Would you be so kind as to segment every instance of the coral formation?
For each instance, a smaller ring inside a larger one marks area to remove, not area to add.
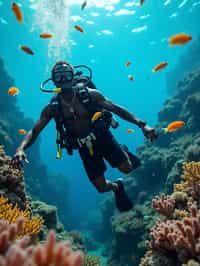
[[[24,220],[20,219],[14,224],[8,224],[6,221],[0,220],[0,265],[7,266],[11,265],[20,266],[28,266],[26,265],[35,266],[80,266],[83,260],[83,255],[79,252],[74,252],[72,251],[69,243],[63,242],[57,243],[56,238],[54,231],[50,231],[47,238],[46,242],[43,244],[39,244],[35,246],[31,245],[29,247],[29,238],[24,237],[19,241],[15,241],[17,235],[21,234],[22,225]]]
[[[24,218],[23,227],[21,231],[21,233],[19,237],[21,237],[25,235],[31,235],[29,236],[35,235],[39,232],[41,227],[43,223],[43,219],[40,217],[35,217],[31,218],[31,214],[29,210],[20,210],[17,206],[17,205],[14,206],[10,203],[8,203],[8,199],[1,196],[0,199],[0,219],[6,220],[7,222],[11,224],[16,222],[19,217],[23,217]]]
[[[4,151],[3,146],[0,146],[0,195],[5,195],[10,199],[8,200],[14,204],[18,204],[18,205],[21,209],[25,209],[26,208],[28,203],[25,192],[25,188],[24,184],[23,175],[22,171],[12,168],[10,164],[10,158],[6,155]]]
[[[194,197],[194,184],[199,184],[200,180],[200,162],[192,162],[188,163],[183,163],[183,172],[180,178],[185,181],[175,185],[179,188],[179,192],[174,192],[171,197],[175,202],[173,210],[173,215],[166,216],[166,220],[162,221],[158,220],[151,230],[150,235],[149,247],[151,251],[151,255],[158,251],[162,254],[173,254],[173,263],[168,265],[181,265],[182,262],[185,265],[194,265],[200,262],[200,206],[198,202],[199,198]],[[150,253],[146,253],[145,258],[141,262],[140,266],[146,266],[150,265],[149,261],[152,260],[152,256],[149,256]],[[155,209],[160,212],[160,207]],[[179,205],[181,201],[185,205]]]
[[[101,266],[101,264],[100,257],[96,256],[94,256],[86,255],[85,257],[84,255],[83,264],[82,262],[81,266]]]
[[[163,215],[167,217],[170,217],[172,214],[174,210],[175,206],[175,199],[169,196],[162,195],[160,196],[156,196],[152,201],[152,208],[153,208],[158,212]]]

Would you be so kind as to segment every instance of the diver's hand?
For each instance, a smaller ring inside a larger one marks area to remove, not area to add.
[[[143,133],[148,140],[149,138],[151,142],[159,137],[158,136],[158,135],[154,128],[148,127],[150,126],[145,125],[145,126],[141,128],[143,132]]]
[[[25,153],[24,150],[21,149],[17,150],[17,151],[13,157],[11,161],[11,165],[15,168],[16,168],[20,170],[23,166],[23,162],[29,163],[29,162]]]

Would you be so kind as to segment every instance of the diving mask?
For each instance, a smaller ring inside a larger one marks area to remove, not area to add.
[[[52,75],[52,79],[55,84],[58,84],[70,82],[73,80],[74,76],[74,71],[72,67],[71,66],[71,65],[63,63],[64,64],[57,65],[54,70],[53,68]]]

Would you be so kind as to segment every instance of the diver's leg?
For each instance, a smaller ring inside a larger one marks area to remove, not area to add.
[[[110,191],[116,191],[118,188],[118,184],[105,179],[104,175],[100,176],[96,178],[91,180],[91,181],[96,188],[99,193],[102,193]]]

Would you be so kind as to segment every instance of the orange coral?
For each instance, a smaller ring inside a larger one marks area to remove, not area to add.
[[[31,215],[29,210],[20,210],[16,205],[14,206],[10,203],[8,203],[8,199],[1,196],[0,199],[0,219],[2,219],[8,221],[9,224],[15,223],[16,221],[19,217],[23,217],[24,219],[23,227],[19,236],[17,237],[21,237],[25,235],[34,235],[38,233],[43,223],[43,219],[40,217],[35,217],[31,219]]]

